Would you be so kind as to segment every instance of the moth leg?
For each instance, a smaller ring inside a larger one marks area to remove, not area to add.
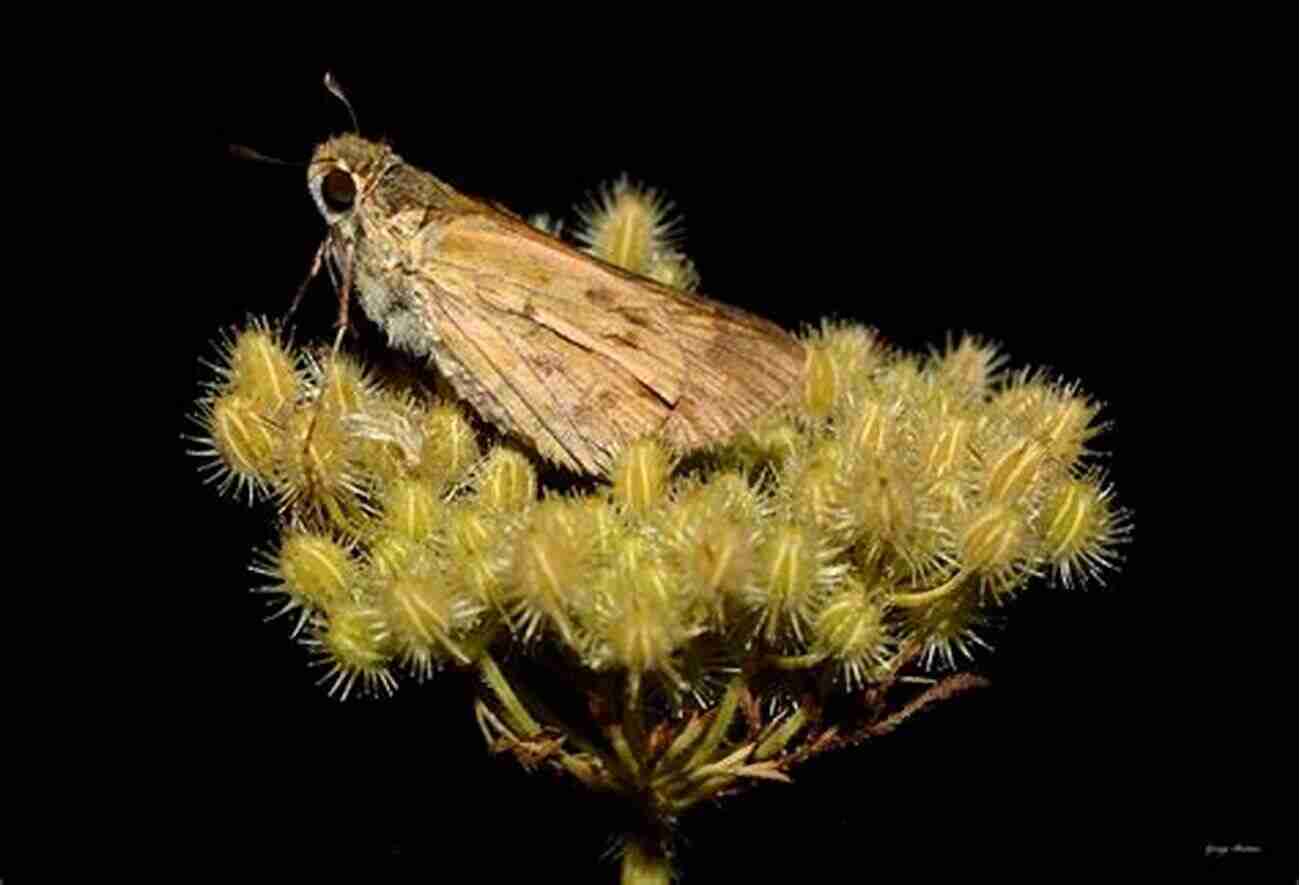
[[[353,265],[353,249],[349,246],[342,264],[342,281],[338,288],[339,294],[339,310],[336,326],[337,330],[331,351],[330,366],[332,371],[338,371],[338,359],[344,334],[347,330]],[[310,464],[310,448],[313,436],[324,407],[324,395],[322,390],[318,394],[304,439],[302,454],[303,464]]]
[[[310,283],[319,272],[329,241],[328,237],[321,242],[316,251],[308,272],[306,276],[299,286],[288,310],[285,315],[284,320],[286,324],[296,311]]]
[[[342,283],[339,288],[339,311],[336,323],[337,330],[332,355],[337,358],[343,335],[347,328],[348,322],[353,266],[354,246],[350,246],[346,253],[342,271]]]

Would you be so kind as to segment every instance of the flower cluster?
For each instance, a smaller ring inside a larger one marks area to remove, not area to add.
[[[740,436],[706,451],[676,452],[651,436],[630,443],[594,491],[545,485],[535,455],[480,430],[460,406],[405,382],[383,381],[349,355],[296,349],[268,322],[252,322],[226,339],[196,417],[212,477],[222,489],[274,502],[283,526],[277,546],[258,555],[255,567],[298,638],[314,649],[331,694],[387,693],[448,667],[473,670],[490,690],[476,711],[489,743],[531,762],[548,759],[590,785],[646,797],[665,818],[746,778],[782,779],[789,766],[825,745],[817,721],[830,695],[888,688],[908,664],[949,669],[987,640],[987,611],[1037,582],[1076,587],[1102,581],[1131,528],[1089,446],[1101,430],[1098,402],[1040,372],[1007,372],[995,346],[969,337],[923,357],[896,351],[869,328],[827,322],[800,335],[808,355],[804,383],[786,405]],[[673,243],[663,200],[621,183],[590,211],[580,240],[598,255],[677,285],[694,285],[694,272]],[[586,701],[603,739],[524,703],[496,661],[509,644],[526,650],[520,664],[559,671]]]

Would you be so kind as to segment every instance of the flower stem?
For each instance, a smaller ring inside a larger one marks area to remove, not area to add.
[[[647,750],[643,711],[641,697],[641,674],[635,670],[630,670],[626,677],[623,718],[624,730],[634,752],[639,756],[643,756]]]
[[[668,856],[664,850],[661,840],[647,834],[627,834],[622,858],[621,885],[669,885],[672,871]]]
[[[478,660],[480,672],[485,682],[501,703],[508,722],[514,730],[521,733],[523,737],[533,737],[541,731],[541,726],[531,715],[523,705],[506,678],[491,656],[485,653]]]
[[[772,668],[782,670],[796,670],[810,668],[816,666],[825,660],[827,656],[824,652],[812,652],[803,655],[791,656],[770,655],[764,658],[764,663]]]
[[[889,597],[890,604],[901,608],[914,608],[927,605],[945,596],[961,584],[968,575],[963,571],[959,571],[956,575],[938,587],[926,591],[915,593],[900,593]]]

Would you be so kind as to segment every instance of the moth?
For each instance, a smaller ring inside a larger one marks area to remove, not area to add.
[[[340,282],[343,323],[349,291],[355,291],[365,314],[385,332],[391,346],[431,360],[461,398],[499,429],[522,440],[547,459],[577,473],[604,474],[621,448],[638,437],[656,433],[672,447],[688,450],[725,440],[783,401],[800,385],[805,360],[802,345],[778,325],[735,307],[672,288],[594,258],[499,208],[465,195],[431,175],[404,162],[389,146],[346,133],[317,146],[308,165],[308,189],[329,230],[320,248]]]

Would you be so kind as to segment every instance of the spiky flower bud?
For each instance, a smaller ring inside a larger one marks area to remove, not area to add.
[[[329,354],[309,360],[309,381],[314,391],[314,397],[323,408],[345,415],[362,411],[365,406],[377,393],[375,383],[368,370],[353,357],[345,353]]]
[[[282,510],[297,509],[333,526],[339,531],[353,532],[363,517],[364,479],[356,464],[360,441],[348,431],[340,414],[335,411],[308,406],[291,413],[285,423],[276,454],[275,486]]]
[[[338,695],[340,700],[347,700],[360,679],[362,694],[386,693],[391,695],[398,685],[387,667],[395,651],[390,635],[377,611],[366,606],[348,602],[331,607],[326,621],[317,625],[314,638],[308,643],[316,652],[315,665],[329,667],[319,682],[329,684],[328,692],[331,697]]]
[[[358,586],[358,569],[349,551],[331,537],[301,529],[291,529],[284,534],[275,553],[264,557],[264,561],[253,567],[255,571],[273,579],[277,582],[260,590],[286,597],[283,606],[275,616],[297,609],[301,612],[292,634],[296,636],[310,616],[351,599]]]
[[[755,566],[755,546],[754,529],[740,520],[722,517],[702,524],[682,543],[678,553],[687,580],[698,589],[703,598],[715,600],[718,605],[724,598],[738,594],[749,584]]]
[[[744,605],[754,614],[756,632],[770,646],[786,645],[792,639],[801,645],[805,642],[805,635],[826,592],[845,571],[845,567],[834,563],[836,553],[820,530],[809,524],[785,523],[776,527],[758,550],[755,579],[743,596]]]
[[[939,666],[951,668],[956,667],[958,655],[971,659],[975,645],[989,650],[989,644],[978,634],[989,626],[989,619],[981,612],[979,596],[972,584],[962,583],[955,591],[924,606],[902,610],[902,629],[907,640],[920,643],[922,649],[921,659],[927,670]]]
[[[636,186],[624,177],[605,189],[593,204],[580,211],[584,226],[575,234],[591,254],[635,273],[644,274],[650,271],[656,257],[674,252],[679,222],[672,217],[672,204],[655,190]]]
[[[1072,389],[1055,389],[1046,397],[1035,416],[1037,420],[1031,429],[1045,440],[1054,457],[1066,464],[1073,465],[1087,451],[1086,444],[1104,428],[1094,423],[1100,409],[1100,405],[1085,398],[1074,395]]]
[[[212,458],[208,467],[223,493],[234,490],[236,494],[246,494],[250,503],[256,491],[268,487],[274,476],[278,443],[277,433],[265,410],[255,399],[233,392],[229,392],[202,406],[199,420],[205,431],[203,439],[209,447],[196,453]]]
[[[724,628],[723,609],[728,600],[734,600],[748,585],[754,572],[758,535],[757,526],[766,513],[766,505],[741,473],[723,472],[702,483],[694,481],[683,484],[675,501],[662,515],[662,532],[667,556],[681,575],[686,592],[700,612],[712,618],[715,627]]]
[[[662,249],[652,253],[645,275],[650,278],[674,288],[686,291],[695,291],[700,285],[700,276],[692,261],[685,255],[671,249]]]
[[[392,637],[396,653],[401,655],[411,672],[421,679],[429,676],[437,663],[450,658],[462,664],[470,662],[453,637],[454,631],[466,625],[479,606],[467,605],[468,600],[460,599],[447,581],[445,565],[434,555],[425,553],[410,562],[406,568],[377,582],[373,591],[378,612]]]
[[[829,529],[838,519],[846,490],[845,469],[847,454],[837,441],[832,440],[821,444],[805,456],[791,461],[786,467],[785,476],[789,483],[789,503],[791,515],[798,520],[808,520],[823,529]]]
[[[816,618],[813,629],[813,647],[839,666],[850,688],[859,687],[866,682],[871,671],[885,663],[893,641],[885,624],[881,593],[871,593],[857,577],[846,579],[843,587],[828,600]]]
[[[951,541],[943,522],[943,502],[933,484],[922,479],[902,465],[891,461],[861,461],[851,473],[843,499],[839,529],[858,543],[865,561],[876,561],[884,557],[896,563],[916,583],[926,583],[947,569],[952,560]]]
[[[583,525],[571,503],[554,498],[542,502],[529,514],[526,524],[515,540],[509,580],[507,601],[515,629],[524,641],[536,639],[547,624],[554,626],[564,640],[573,646],[577,641],[574,609],[583,603],[590,575],[589,561],[586,555],[591,549],[577,533]]]
[[[498,513],[486,511],[472,499],[447,506],[442,513],[449,585],[486,607],[498,609],[503,605],[504,581],[510,564],[506,518]]]
[[[422,415],[419,423],[423,441],[415,474],[427,480],[439,488],[445,487],[457,479],[480,458],[480,448],[471,426],[459,409],[449,404],[440,404],[429,409]]]
[[[1001,412],[1018,420],[1026,433],[1044,440],[1054,457],[1067,465],[1074,465],[1082,455],[1087,453],[1087,442],[1104,430],[1104,424],[1096,424],[1095,420],[1101,408],[1100,404],[1078,394],[1073,384],[1065,385],[1046,380],[1041,373],[1026,370],[1017,374],[1008,386],[994,398],[993,405]]]
[[[1018,579],[1027,573],[1035,541],[1025,514],[1018,508],[1004,503],[992,502],[966,519],[958,540],[958,549],[962,569],[968,573],[981,576],[989,588],[998,593],[1013,589]]]
[[[967,415],[951,415],[939,418],[925,425],[918,434],[917,445],[919,456],[919,474],[929,482],[943,485],[954,495],[959,495],[964,480],[971,467],[970,452],[975,432],[975,422]]]
[[[852,493],[847,496],[847,509],[851,523],[858,532],[895,545],[905,545],[908,538],[918,526],[925,505],[923,491],[906,471],[896,464],[877,462],[866,462],[855,471]]]
[[[424,553],[424,545],[419,541],[415,540],[397,528],[381,525],[378,531],[370,539],[365,558],[369,573],[376,578],[384,578],[402,573],[408,569],[412,563]]]
[[[659,672],[675,683],[677,678],[672,661],[673,652],[694,634],[684,619],[684,601],[677,575],[644,539],[630,535],[623,540],[610,568],[602,571],[596,593],[596,604],[592,621],[595,644],[594,659],[609,661],[613,666],[641,673]]]
[[[282,540],[276,561],[276,571],[284,579],[285,590],[313,608],[324,609],[344,599],[348,599],[356,578],[354,563],[348,551],[341,545],[329,537],[302,530],[291,530]]]
[[[443,513],[444,526],[449,552],[454,558],[471,558],[487,555],[499,530],[497,517],[492,513],[483,509],[471,501],[455,501]]]
[[[959,400],[981,401],[989,391],[1006,359],[1005,355],[999,353],[997,346],[983,341],[974,336],[963,336],[955,345],[950,342],[946,350],[934,366],[936,378],[941,386],[955,394]]]
[[[871,461],[887,459],[902,447],[898,445],[899,430],[898,415],[901,410],[901,402],[863,396],[855,405],[847,420],[847,445],[857,459]]]
[[[806,346],[802,404],[806,413],[815,418],[824,418],[829,416],[842,390],[842,382],[839,376],[839,367],[830,348],[823,343],[817,342]]]
[[[502,512],[519,511],[537,498],[537,478],[535,469],[526,457],[513,449],[497,446],[490,451],[477,469],[475,486],[479,500],[487,510]]]
[[[1118,560],[1116,547],[1128,540],[1130,530],[1127,511],[1113,507],[1110,489],[1102,483],[1099,475],[1092,474],[1081,478],[1071,478],[1059,484],[1049,497],[1043,509],[1044,545],[1045,554],[1060,582],[1067,587],[1092,581],[1102,583],[1106,570],[1115,568]]]
[[[217,368],[225,378],[227,388],[265,412],[272,412],[293,401],[298,393],[301,380],[295,367],[295,362],[278,335],[273,332],[265,321],[255,321],[250,327],[240,332],[223,349],[223,361]]]
[[[259,320],[220,343],[217,361],[209,365],[217,377],[205,385],[206,391],[191,419],[200,428],[200,435],[191,438],[203,446],[190,453],[207,459],[204,468],[223,494],[232,491],[249,499],[271,487],[279,435],[278,419],[290,408],[298,394],[301,381],[290,353],[265,321]]]
[[[1042,484],[1046,471],[1052,467],[1049,449],[1035,438],[1010,436],[987,454],[983,488],[988,501],[1012,505],[1026,501]]]
[[[426,539],[442,525],[442,506],[432,487],[423,479],[398,479],[388,484],[381,493],[380,501],[385,528],[415,541]]]
[[[662,442],[654,438],[643,438],[632,443],[623,449],[616,458],[611,471],[612,495],[614,501],[632,514],[643,514],[659,504],[665,496],[674,462],[671,454]]]
[[[807,332],[802,336],[807,355],[802,402],[804,413],[813,418],[822,419],[840,411],[864,393],[882,356],[871,331],[860,326],[824,321],[819,329]]]

